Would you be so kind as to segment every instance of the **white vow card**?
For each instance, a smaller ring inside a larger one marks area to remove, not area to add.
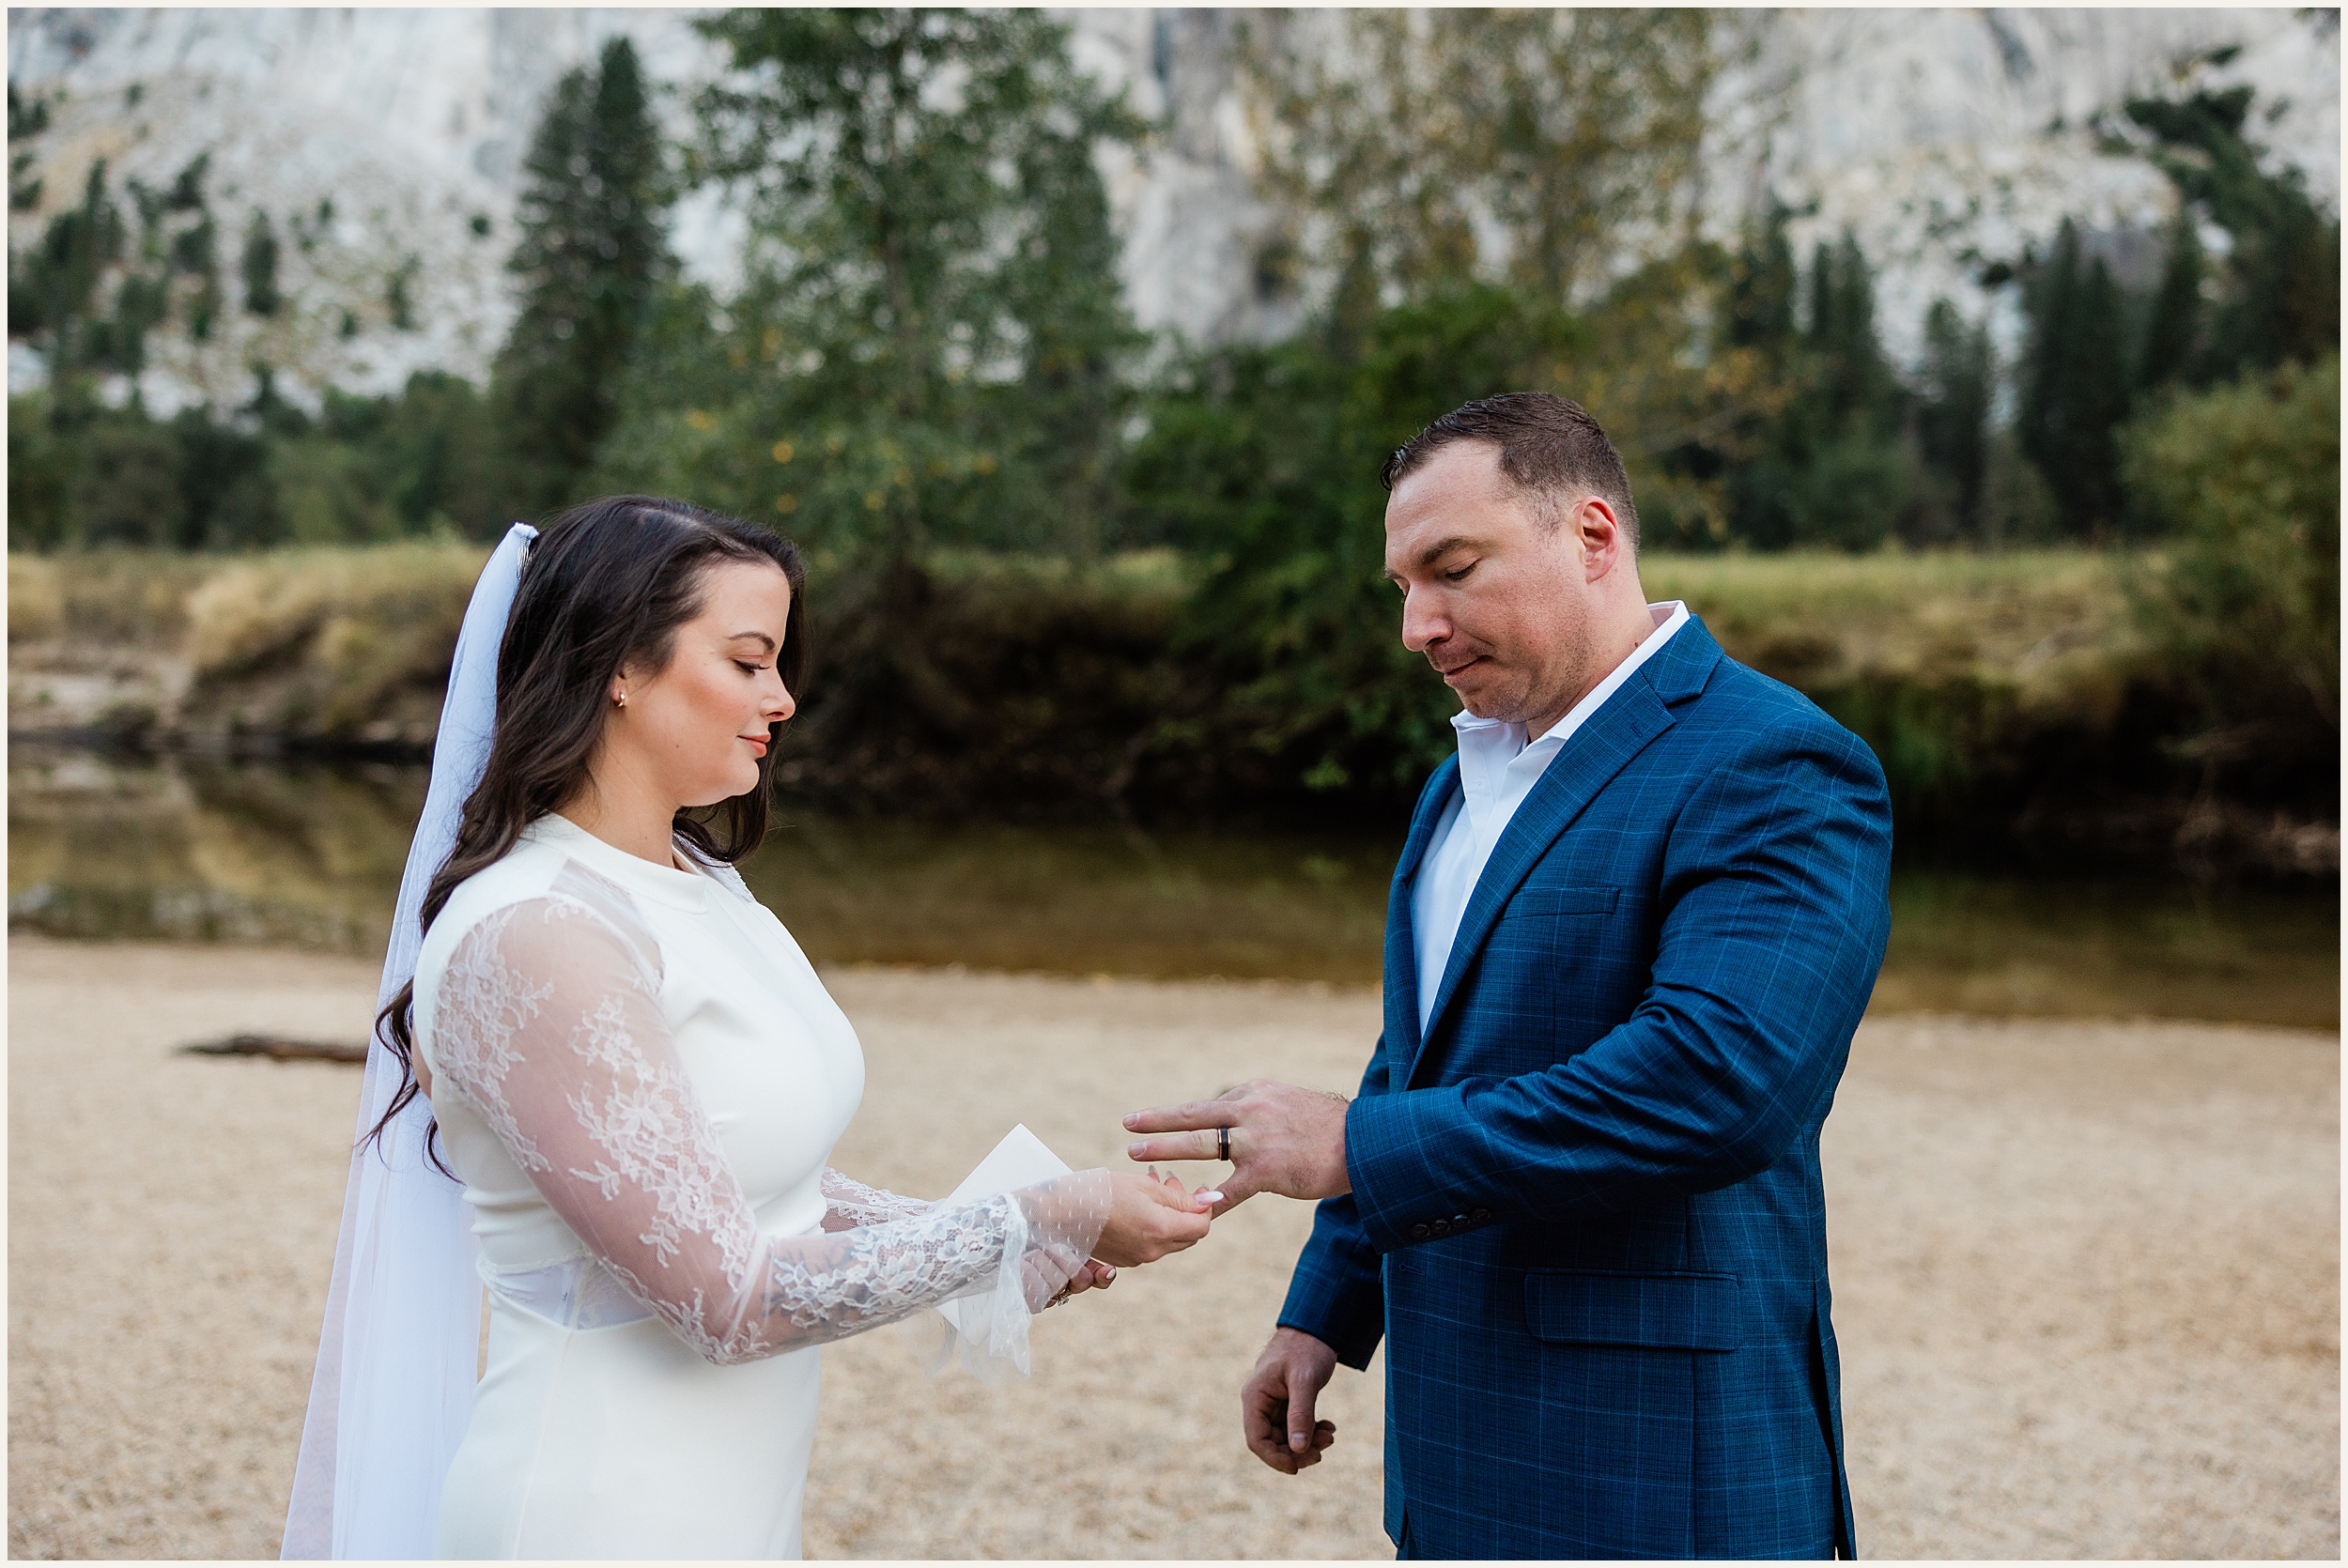
[[[982,1200],[1068,1174],[1071,1168],[1022,1124],[1016,1125],[941,1204],[946,1208]],[[959,1299],[941,1302],[938,1309],[953,1325],[958,1334],[965,1331]]]

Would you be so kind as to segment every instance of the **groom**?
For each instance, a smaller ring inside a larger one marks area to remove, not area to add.
[[[1274,1334],[1242,1393],[1249,1448],[1286,1474],[1315,1463],[1336,1434],[1313,1410],[1337,1362],[1363,1369],[1383,1334],[1387,1343],[1386,1529],[1404,1557],[1828,1557],[1853,1552],[1828,1279],[1818,1137],[1885,949],[1891,821],[1883,776],[1870,749],[1797,693],[1733,661],[1682,604],[1648,605],[1637,573],[1635,511],[1619,454],[1581,407],[1551,395],[1516,393],[1470,403],[1424,429],[1387,462],[1386,574],[1403,592],[1402,636],[1459,694],[1458,751],[1426,784],[1394,879],[1386,925],[1384,1025],[1355,1099],[1259,1080],[1212,1100],[1129,1115],[1135,1160],[1229,1158],[1224,1207],[1259,1191],[1321,1200]]]

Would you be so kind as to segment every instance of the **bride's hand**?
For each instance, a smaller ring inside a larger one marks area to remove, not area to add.
[[[1110,1172],[1111,1208],[1092,1256],[1114,1268],[1150,1263],[1195,1244],[1208,1234],[1213,1198],[1188,1192],[1177,1177]]]

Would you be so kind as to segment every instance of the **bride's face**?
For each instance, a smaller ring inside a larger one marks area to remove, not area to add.
[[[654,672],[625,668],[611,684],[612,709],[608,719],[598,767],[620,771],[683,807],[704,807],[754,790],[770,740],[769,725],[790,718],[796,705],[777,669],[790,609],[790,584],[781,570],[769,564],[728,561],[705,569],[701,613],[676,629],[670,663]]]

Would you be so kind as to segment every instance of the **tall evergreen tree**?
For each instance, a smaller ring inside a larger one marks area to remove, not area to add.
[[[1986,327],[1968,325],[1948,300],[1935,299],[1925,320],[1922,394],[1917,406],[1917,437],[1923,459],[1950,484],[1954,523],[1961,533],[1972,534],[1981,527],[1994,390],[1994,362]]]
[[[1769,547],[1789,544],[1795,532],[1788,501],[1799,469],[1806,462],[1810,444],[1802,396],[1806,392],[1809,363],[1798,317],[1802,287],[1787,230],[1788,211],[1774,202],[1758,223],[1749,223],[1729,264],[1725,337],[1731,350],[1748,350],[1758,362],[1762,377],[1789,384],[1793,393],[1783,407],[1749,418],[1740,433],[1745,453],[1727,467],[1722,483],[1729,530],[1739,542]]]
[[[2155,159],[2188,203],[2225,229],[2234,242],[2224,265],[2225,287],[2209,331],[2201,371],[2207,379],[2228,379],[2244,368],[2313,360],[2340,348],[2340,223],[2318,209],[2295,167],[2270,173],[2260,166],[2260,150],[2244,134],[2255,91],[2246,85],[2220,92],[2200,90],[2181,100],[2139,99],[2126,104],[2126,115],[2156,139]]]
[[[1782,354],[1795,338],[1799,275],[1785,226],[1789,215],[1782,205],[1773,202],[1761,223],[1750,227],[1730,265],[1728,340],[1732,346],[1755,348],[1774,357]]]
[[[256,208],[249,223],[240,259],[240,270],[244,286],[246,310],[255,315],[268,316],[275,315],[283,300],[277,279],[279,246],[271,223],[266,211]]]
[[[606,42],[595,72],[574,69],[557,83],[534,136],[517,217],[521,235],[508,266],[523,282],[523,307],[493,367],[492,396],[502,447],[516,477],[515,508],[537,512],[564,504],[616,418],[620,377],[669,265],[661,217],[667,199],[659,141],[637,53],[625,35]]]
[[[1872,271],[1854,236],[1846,231],[1831,251],[1822,242],[1815,249],[1810,285],[1808,343],[1819,361],[1820,389],[1828,420],[1837,426],[1862,425],[1878,431],[1897,425],[1896,384],[1875,328]]]
[[[1065,27],[1032,10],[735,9],[701,25],[730,50],[735,73],[702,97],[704,168],[742,192],[753,226],[747,280],[664,396],[695,404],[674,423],[650,413],[623,450],[735,509],[788,518],[792,532],[843,561],[839,592],[859,599],[858,611],[826,646],[824,695],[808,717],[822,745],[842,754],[887,741],[878,714],[955,744],[974,734],[981,711],[935,658],[927,620],[938,591],[926,561],[945,542],[1084,553],[1098,540],[1127,396],[1118,370],[1138,340],[1123,312],[1115,276],[1116,242],[1094,151],[1104,139],[1135,140],[1142,128],[1073,66]]]
[[[1031,11],[734,10],[706,24],[752,86],[713,89],[702,101],[711,170],[747,193],[758,241],[748,286],[728,307],[727,361],[750,372],[719,390],[757,453],[783,438],[767,470],[796,531],[903,568],[940,539],[1082,550],[1120,417],[1119,357],[1137,344],[1118,296],[1115,236],[1093,153],[1101,140],[1136,137],[1140,127],[1072,66],[1064,28]]]
[[[2126,346],[2126,314],[2119,286],[2101,256],[2087,257],[2076,223],[2064,221],[2052,255],[2025,280],[2024,304],[2029,329],[2020,378],[2018,434],[2023,450],[2039,470],[2057,502],[2063,527],[2081,536],[2101,537],[2118,524],[2121,513],[2114,432],[2129,413],[2129,356]]]
[[[12,331],[41,331],[53,388],[52,419],[62,426],[81,420],[94,407],[90,372],[107,362],[110,338],[98,308],[100,285],[107,269],[122,256],[126,226],[107,187],[105,160],[99,159],[87,174],[83,203],[50,219],[39,242],[10,267],[9,306]]]
[[[2161,279],[2150,303],[2136,380],[2139,389],[2148,390],[2192,377],[2200,352],[2203,310],[2201,290],[2207,268],[2193,212],[2182,208],[2170,228]]]

